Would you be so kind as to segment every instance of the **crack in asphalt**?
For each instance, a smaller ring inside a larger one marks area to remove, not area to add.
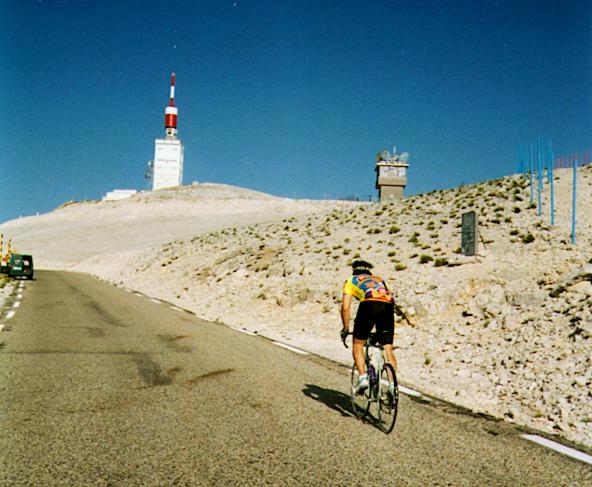
[[[234,372],[236,370],[233,368],[227,368],[209,372],[192,378],[186,381],[187,384],[189,384],[193,385],[202,380],[217,376],[226,374]]]

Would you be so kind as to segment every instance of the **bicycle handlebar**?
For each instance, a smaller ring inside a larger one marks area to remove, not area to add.
[[[343,345],[346,347],[344,348],[348,348],[346,341],[347,336],[353,334],[353,332],[345,332],[343,329],[340,333]]]

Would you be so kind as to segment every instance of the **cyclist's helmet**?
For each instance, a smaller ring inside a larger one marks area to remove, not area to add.
[[[357,260],[352,263],[352,265],[353,275],[357,275],[366,274],[370,275],[371,274],[371,270],[374,266],[372,264],[366,261],[362,260]]]

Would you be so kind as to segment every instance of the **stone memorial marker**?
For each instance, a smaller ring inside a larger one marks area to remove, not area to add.
[[[477,252],[477,246],[478,224],[477,216],[475,212],[471,211],[462,214],[462,223],[461,246],[461,253],[466,256],[474,256]]]

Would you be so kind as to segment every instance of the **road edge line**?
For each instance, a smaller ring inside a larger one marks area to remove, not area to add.
[[[573,448],[571,448],[543,437],[538,435],[528,434],[521,434],[520,436],[525,439],[555,451],[588,464],[592,465],[592,456]]]
[[[256,333],[252,332],[248,330],[230,326],[228,327],[236,331],[252,336],[260,336]]]
[[[415,397],[424,399],[425,400],[430,400],[431,402],[431,399],[419,392],[413,389],[400,385],[398,387],[400,392],[407,395]]]
[[[310,353],[304,350],[285,344],[281,342],[272,340],[272,343],[283,348],[296,353],[303,355],[310,355]]]

